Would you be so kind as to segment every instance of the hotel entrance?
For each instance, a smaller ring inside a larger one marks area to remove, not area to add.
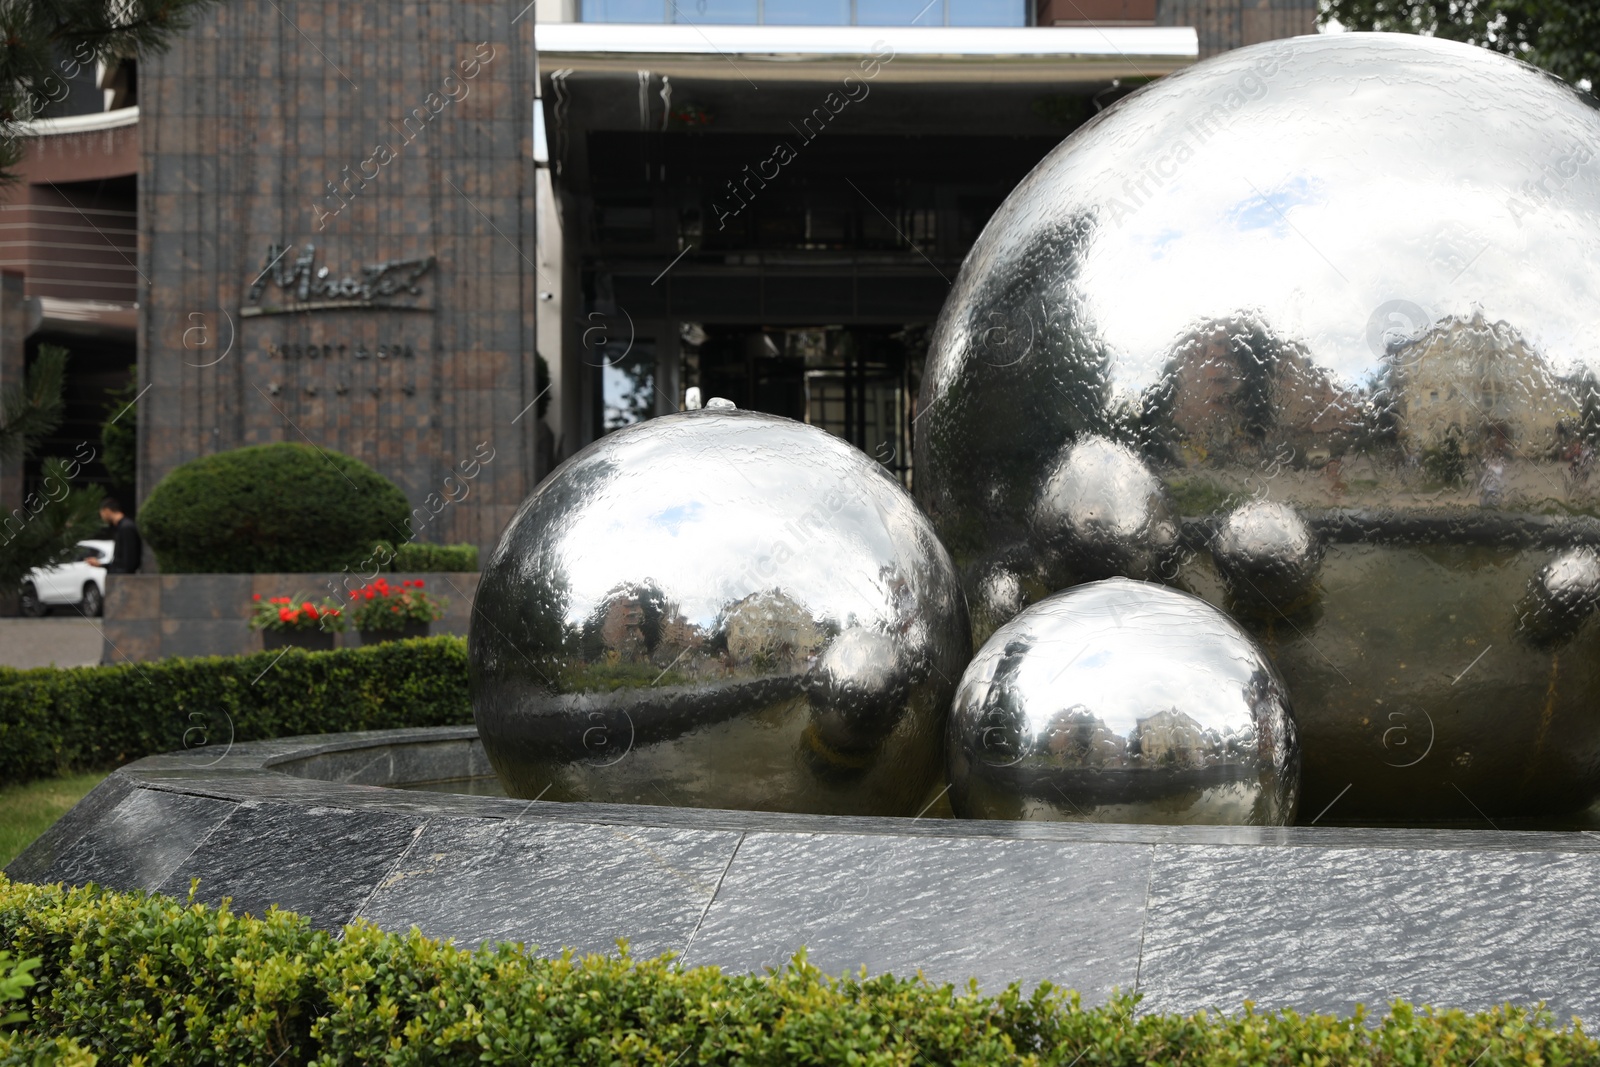
[[[744,409],[774,414],[820,427],[865,451],[910,489],[913,422],[928,331],[926,325],[778,326],[686,323],[679,326],[677,379],[682,389],[699,388],[702,398],[724,397]],[[659,368],[661,346],[655,339],[642,339],[627,350],[598,360],[603,424],[608,432],[652,416],[657,409],[659,383],[674,375]]]

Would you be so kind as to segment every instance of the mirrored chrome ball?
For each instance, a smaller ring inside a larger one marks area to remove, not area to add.
[[[948,754],[954,811],[963,817],[1082,821],[1282,825],[1293,819],[1301,756],[1287,693],[1275,670],[1251,637],[1222,612],[1196,597],[1160,586],[1117,578],[1076,587],[1030,606],[997,630],[974,658],[961,680],[952,711]]]
[[[1034,536],[1042,502],[1057,500],[1064,452],[1080,441],[1118,441],[1162,484],[1180,528],[1180,561],[1159,577],[1228,609],[1255,634],[1290,687],[1305,748],[1304,808],[1336,821],[1468,823],[1579,810],[1600,796],[1600,623],[1559,596],[1529,615],[1529,587],[1558,556],[1600,544],[1600,109],[1538,70],[1474,47],[1411,35],[1334,34],[1270,42],[1218,55],[1129,95],[1057,147],[1008,197],[968,255],[932,337],[918,419],[917,490],[974,595],[987,561],[1005,558],[1024,587],[1061,576],[1058,553]],[[1096,521],[1105,529],[1136,529],[1146,513],[1143,494],[1126,494]],[[1131,555],[1121,572],[1153,577],[1146,560]]]
[[[842,814],[913,815],[941,788],[942,744],[949,699],[971,649],[964,601],[950,559],[910,496],[863,453],[818,428],[715,404],[616,431],[553,471],[513,518],[485,570],[477,596],[469,645],[474,713],[488,756],[511,796]]]

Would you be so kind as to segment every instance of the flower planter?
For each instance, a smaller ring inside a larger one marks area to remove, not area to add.
[[[358,631],[362,646],[429,636],[431,623],[427,622],[408,622],[400,629],[363,629]]]
[[[318,630],[262,630],[263,648],[268,651],[290,647],[300,648],[310,651],[330,651],[334,648],[335,636],[333,632]]]

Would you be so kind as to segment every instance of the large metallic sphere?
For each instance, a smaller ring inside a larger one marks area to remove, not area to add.
[[[1295,814],[1300,752],[1286,690],[1268,659],[1248,634],[1222,612],[1196,597],[1157,585],[1117,578],[1076,587],[1030,606],[997,630],[974,658],[961,680],[952,711],[948,752],[952,806],[963,817],[1082,821],[1283,825]]]
[[[971,649],[965,605],[950,559],[910,496],[870,458],[824,431],[785,419],[710,405],[705,409],[659,418],[602,438],[551,473],[513,518],[485,570],[476,599],[470,638],[472,698],[480,735],[497,773],[512,796],[805,812],[913,815],[942,787],[942,742],[949,699]]]
[[[917,489],[973,595],[1001,567],[1033,598],[1053,590],[1057,556],[1038,543],[1037,507],[1055,492],[1063,450],[1082,440],[1112,439],[1135,453],[1172,500],[1184,553],[1160,578],[1227,608],[1259,637],[1292,691],[1305,749],[1304,809],[1335,821],[1468,822],[1579,809],[1600,794],[1600,632],[1591,598],[1553,593],[1538,612],[1540,575],[1560,554],[1600,542],[1600,254],[1600,113],[1592,101],[1536,69],[1466,45],[1414,36],[1338,34],[1278,41],[1225,53],[1148,86],[1100,114],[1045,158],[996,213],[964,264],[932,339],[918,422]],[[1132,501],[1102,526],[1134,529],[1147,507]],[[1136,558],[1123,573],[1148,574]]]

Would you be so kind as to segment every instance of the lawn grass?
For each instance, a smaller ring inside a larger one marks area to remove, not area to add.
[[[88,773],[59,778],[46,779],[0,789],[0,867],[5,866],[79,800],[104,779],[105,773]]]

